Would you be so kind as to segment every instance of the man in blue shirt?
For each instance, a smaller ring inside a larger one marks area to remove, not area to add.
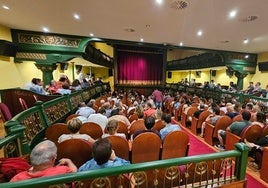
[[[165,127],[162,129],[160,131],[161,140],[163,140],[168,133],[176,130],[181,130],[181,127],[177,124],[172,124],[171,121],[171,115],[169,114],[163,114],[162,119],[165,123]]]
[[[130,162],[120,158],[116,156],[114,150],[112,150],[112,146],[108,138],[100,138],[102,139],[98,139],[93,145],[93,159],[92,159],[88,161],[79,168],[78,171],[85,171],[103,168],[110,167],[121,166],[130,164]]]

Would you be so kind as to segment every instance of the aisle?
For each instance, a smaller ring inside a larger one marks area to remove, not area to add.
[[[206,154],[216,152],[218,152],[218,150],[212,146],[208,144],[201,138],[195,135],[188,129],[184,127],[181,128],[189,135],[190,141],[190,145],[189,149],[188,156],[191,156],[201,154]],[[251,187],[258,188],[264,188],[268,187],[268,184],[263,181],[260,179],[259,178],[259,173],[255,171],[254,171],[248,167],[247,168],[247,172],[246,176],[247,180],[247,188],[253,188]]]

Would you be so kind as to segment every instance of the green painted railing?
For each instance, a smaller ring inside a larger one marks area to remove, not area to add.
[[[236,146],[236,150],[220,152],[216,153],[185,157],[163,160],[134,164],[126,166],[109,168],[94,170],[90,171],[73,173],[55,176],[51,177],[37,178],[18,182],[10,183],[6,183],[0,184],[1,187],[10,188],[24,187],[26,188],[45,187],[51,185],[56,185],[65,183],[70,182],[77,182],[77,187],[79,187],[81,181],[91,180],[96,178],[105,177],[116,176],[124,174],[129,174],[144,171],[167,168],[173,166],[189,165],[221,159],[235,158],[235,163],[234,172],[232,175],[232,169],[228,176],[225,177],[224,173],[219,174],[219,176],[214,178],[217,179],[213,182],[214,186],[217,184],[224,184],[245,179],[245,175],[247,162],[247,157],[249,148],[243,143],[237,143]],[[184,183],[182,181],[181,186],[190,187],[198,187],[210,184],[209,180],[204,182],[193,182],[188,185],[183,185]],[[155,181],[155,176],[154,179],[149,179],[146,181]],[[154,187],[159,187],[160,184],[154,184]],[[119,187],[119,185],[115,185],[111,187]],[[223,168],[219,168],[222,170]]]
[[[39,101],[32,107],[18,114],[9,121],[5,123],[6,137],[0,140],[0,148],[5,147],[5,153],[6,157],[22,155],[29,154],[32,148],[44,138],[45,131],[47,127],[57,122],[62,122],[70,114],[76,111],[79,103],[84,101],[88,101],[93,98],[96,98],[100,96],[105,92],[109,91],[110,89],[109,83],[105,83],[81,91],[77,91],[69,95],[61,96],[46,102]],[[8,148],[12,148],[12,150],[8,150]]]

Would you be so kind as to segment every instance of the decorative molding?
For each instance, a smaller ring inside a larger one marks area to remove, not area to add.
[[[32,34],[18,33],[18,39],[19,43],[32,44],[44,45],[55,46],[69,47],[78,48],[79,45],[81,41],[81,39],[71,38],[55,36],[56,35],[46,35]]]
[[[33,59],[44,60],[48,59],[46,57],[46,54],[36,53],[27,53],[19,52],[16,54],[16,58],[29,59]]]

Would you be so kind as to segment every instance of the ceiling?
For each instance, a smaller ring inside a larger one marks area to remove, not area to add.
[[[0,0],[0,24],[13,29],[17,29],[37,31],[42,31],[43,27],[47,27],[51,33],[69,34],[73,35],[88,36],[93,33],[94,37],[132,41],[139,41],[143,38],[144,42],[161,44],[166,45],[179,45],[183,41],[183,46],[188,47],[223,50],[250,53],[268,52],[268,26],[267,22],[268,14],[268,0],[163,0],[162,4],[157,4],[155,0],[67,0]],[[238,10],[235,18],[229,18],[229,12],[233,10]],[[77,20],[72,17],[74,13],[79,14],[80,18]],[[199,30],[203,31],[203,36],[196,36]],[[2,8],[3,5],[9,6],[9,10]],[[244,39],[248,39],[248,44],[243,43]]]

